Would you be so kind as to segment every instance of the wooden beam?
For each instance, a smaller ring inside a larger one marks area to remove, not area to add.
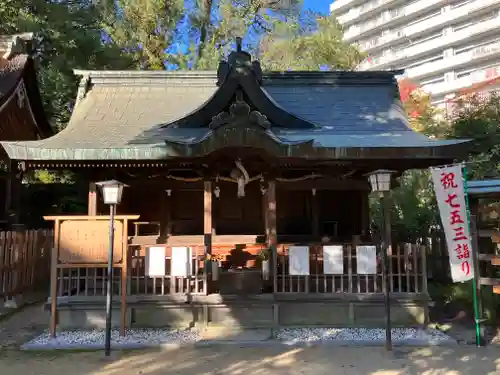
[[[88,215],[91,216],[96,216],[97,214],[97,187],[95,183],[91,182],[90,184],[89,182],[88,199]]]
[[[94,220],[92,221],[101,220],[108,220],[110,219],[109,215],[90,216],[84,215],[61,215],[59,216],[43,216],[44,220],[48,221],[63,220],[84,220],[89,221]],[[126,219],[131,220],[135,220],[139,219],[140,215],[115,215],[115,220],[122,220]]]
[[[276,292],[278,288],[277,281],[277,276],[276,272],[277,266],[277,216],[276,193],[276,184],[274,180],[270,180],[268,184],[268,189],[266,194],[267,198],[267,222],[266,233],[267,247],[270,249],[272,262],[271,263],[273,278],[273,291]]]
[[[57,268],[59,248],[59,240],[60,222],[56,218],[54,228],[54,245],[52,249],[51,256],[50,281],[51,312],[50,323],[50,335],[53,339],[56,335],[57,315],[57,284],[58,268]]]
[[[212,254],[212,235],[213,231],[212,216],[212,181],[204,181],[204,239],[205,255],[209,255]],[[205,260],[204,285],[204,290],[205,294],[209,294],[208,283],[209,278],[208,275],[208,265],[211,260]]]
[[[320,234],[319,221],[319,214],[320,216],[317,191],[314,189],[312,189],[311,194],[311,200],[312,228],[312,235],[314,238],[318,238]]]
[[[126,325],[127,319],[127,299],[128,289],[127,291],[128,271],[129,250],[128,241],[128,220],[124,218],[123,225],[122,243],[123,249],[123,257],[121,273],[121,312],[120,335],[125,336]]]

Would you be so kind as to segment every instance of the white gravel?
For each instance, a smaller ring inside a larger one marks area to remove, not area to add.
[[[277,330],[276,335],[277,341],[287,344],[295,344],[317,342],[356,342],[360,343],[381,342],[385,341],[385,329],[351,328],[286,328]],[[215,338],[204,341],[200,332],[193,330],[150,329],[128,329],[124,337],[120,336],[118,330],[112,330],[111,346],[126,348],[165,345],[181,345],[208,342],[220,342]],[[51,338],[47,331],[23,345],[24,349],[79,348],[103,348],[105,335],[103,330],[96,330],[87,331],[73,330],[58,332],[55,338]],[[394,342],[406,343],[417,342],[422,345],[448,342],[452,339],[447,335],[434,329],[393,328],[391,337]],[[243,334],[240,341],[255,341],[251,339],[245,340],[245,334]]]
[[[282,341],[294,343],[321,341],[385,341],[385,329],[351,328],[295,328],[293,329],[282,329],[278,331],[277,338]],[[426,329],[428,330],[409,328],[393,328],[391,331],[392,341],[410,341],[414,340],[437,341],[449,341],[450,337],[440,331],[433,329]]]
[[[181,344],[192,343],[200,340],[200,336],[198,332],[194,331],[184,330],[185,331],[166,329],[127,329],[125,336],[120,336],[118,330],[112,330],[111,337],[111,344],[120,346],[133,345],[146,345],[151,346],[165,344]],[[57,333],[55,338],[51,338],[48,331],[45,332],[25,344],[25,346],[70,347],[79,346],[100,346],[104,345],[105,334],[104,330],[95,329],[90,331],[74,330],[62,331]]]

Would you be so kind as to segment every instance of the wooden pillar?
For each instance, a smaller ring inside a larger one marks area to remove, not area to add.
[[[88,201],[88,215],[91,216],[96,216],[97,214],[97,187],[95,183],[91,182],[90,184],[89,182]]]
[[[361,235],[363,239],[363,240],[367,237],[369,233],[370,217],[369,210],[370,212],[369,205],[369,192],[363,190],[361,193]]]
[[[311,199],[312,205],[311,203],[312,223],[312,236],[316,239],[318,239],[320,235],[319,220],[319,206],[318,197],[316,189],[313,188],[311,192]]]
[[[271,252],[272,265],[273,281],[273,291],[277,292],[277,256],[277,228],[276,185],[275,181],[269,181],[268,189],[266,194],[267,198],[267,205],[266,209],[267,213],[267,222],[266,233],[267,245]]]
[[[166,222],[167,220],[166,227],[166,236],[169,237],[172,235],[173,228],[172,215],[172,199],[171,194],[172,196],[172,190],[169,190],[165,193],[167,194],[165,202],[166,206]]]
[[[20,206],[22,183],[22,173],[19,175],[17,175],[18,170],[14,161],[10,161],[9,166],[8,175],[6,183],[5,209],[6,213],[6,219],[9,225],[18,225],[20,220],[19,215]]]
[[[212,255],[212,233],[213,229],[212,220],[212,181],[204,181],[204,237],[205,255]],[[205,294],[208,294],[208,288],[207,283],[209,279],[208,274],[208,270],[211,260],[205,259],[205,277],[204,288]]]
[[[8,174],[5,180],[5,202],[4,208],[5,214],[4,216],[7,223],[10,223],[10,213],[12,201],[12,192],[13,174],[9,166]]]
[[[57,314],[57,289],[58,267],[59,248],[60,246],[59,240],[60,224],[60,220],[56,218],[54,226],[54,245],[52,249],[51,256],[50,281],[51,312],[50,321],[50,337],[53,338],[56,336]]]

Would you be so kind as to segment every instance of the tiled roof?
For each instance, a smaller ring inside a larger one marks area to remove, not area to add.
[[[55,136],[41,141],[23,142],[1,142],[11,158],[25,160],[71,160],[160,159],[177,156],[179,148],[168,147],[168,144],[186,145],[200,143],[213,133],[206,123],[196,127],[178,127],[176,121],[196,111],[210,101],[219,88],[216,86],[217,76],[216,72],[160,72],[135,71],[131,72],[79,72],[88,75],[89,89],[76,107],[67,128]],[[311,141],[316,149],[364,148],[425,149],[427,157],[439,157],[437,148],[458,145],[464,141],[442,141],[432,140],[411,130],[398,98],[396,81],[390,72],[333,72],[291,73],[263,75],[260,91],[277,107],[314,126],[310,129],[289,129],[286,124],[273,124],[268,132],[273,139],[284,146]],[[332,155],[348,155],[337,150]]]

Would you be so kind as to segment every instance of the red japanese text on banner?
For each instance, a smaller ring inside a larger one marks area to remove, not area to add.
[[[461,282],[469,280],[474,277],[474,270],[472,264],[472,244],[467,215],[467,210],[461,164],[440,168],[431,168],[431,173],[442,224],[444,230],[450,262],[451,275],[454,282]]]

